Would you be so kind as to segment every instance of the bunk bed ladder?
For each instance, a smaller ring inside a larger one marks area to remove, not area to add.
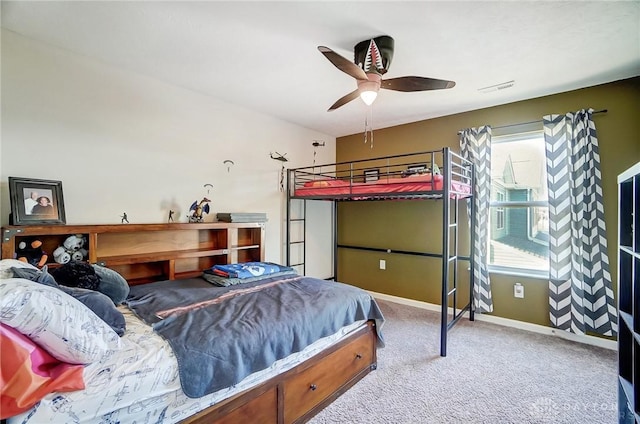
[[[458,320],[462,315],[463,310],[458,311],[457,306],[458,299],[457,292],[458,286],[458,231],[459,211],[457,198],[453,201],[450,196],[452,171],[450,166],[451,162],[450,152],[449,148],[444,148],[443,152],[445,165],[443,171],[443,218],[442,257],[442,287],[441,310],[441,328],[440,353],[442,357],[446,356],[447,344],[447,335],[448,331]],[[452,317],[450,321],[449,317],[449,306],[450,302],[452,306]]]
[[[291,208],[292,204],[292,200],[290,194],[290,189],[292,182],[291,176],[293,171],[288,169],[287,176],[287,189],[286,212],[286,233],[285,237],[286,251],[286,265],[294,268],[301,267],[300,275],[306,275],[306,209],[307,203],[306,199],[297,199],[302,202],[302,210],[296,218],[292,217],[292,212]],[[297,240],[292,240],[291,229],[291,223],[295,223],[298,225],[302,224],[302,229],[296,233],[301,234]],[[291,250],[294,245],[302,245],[302,254],[298,253],[296,259],[296,263],[292,263],[292,254]]]
[[[459,257],[458,245],[459,237],[459,204],[461,200],[455,191],[453,200],[451,197],[452,163],[451,152],[449,148],[443,148],[445,166],[443,172],[443,218],[442,259],[441,338],[441,346],[440,353],[442,357],[446,356],[447,346],[447,333],[465,313],[469,312],[469,320],[474,321],[473,291],[474,283],[474,257],[472,248],[468,259],[470,263],[469,292],[469,300],[468,305],[458,308],[458,260],[463,258]],[[474,202],[471,200],[470,217],[470,230],[471,242],[470,246],[474,247],[475,233],[475,211]],[[475,187],[475,175],[473,165],[465,172],[470,173],[471,181],[471,187]],[[449,312],[449,304],[451,304],[451,316]],[[463,176],[459,173],[455,172],[459,176]]]

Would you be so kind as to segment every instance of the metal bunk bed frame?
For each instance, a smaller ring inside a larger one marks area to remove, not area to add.
[[[472,252],[468,257],[460,256],[458,250],[459,229],[458,224],[460,200],[472,199],[473,194],[462,193],[452,189],[451,181],[454,176],[457,181],[463,180],[469,184],[472,191],[475,186],[475,171],[472,163],[446,147],[438,150],[321,165],[291,169],[287,173],[286,238],[286,265],[294,267],[302,267],[302,275],[306,270],[306,201],[311,200],[333,201],[332,216],[333,238],[333,276],[328,279],[337,279],[337,256],[338,248],[344,248],[441,258],[442,270],[440,341],[440,356],[447,356],[447,333],[467,311],[470,321],[474,321],[474,309],[473,295],[475,267]],[[367,247],[343,245],[338,244],[337,210],[339,201],[387,200],[412,199],[442,199],[442,224],[443,232],[441,253],[428,253]],[[368,163],[386,161],[387,175],[399,175],[398,167],[407,166],[406,161],[400,164],[390,165],[393,160],[415,159],[423,157],[429,155],[430,169],[434,169],[437,155],[442,155],[442,190],[431,190],[406,193],[373,193],[365,195],[343,194],[319,194],[308,196],[299,196],[295,194],[295,189],[305,182],[314,180],[318,177],[329,179],[341,179],[352,184],[355,178],[363,177]],[[470,261],[469,302],[461,308],[457,307],[458,260]],[[471,200],[469,209],[470,223],[470,251],[475,244],[475,205]],[[291,246],[302,243],[302,262],[291,264]],[[302,240],[291,241],[291,222],[298,222],[302,224]],[[303,200],[301,216],[297,218],[292,218],[292,200]],[[334,167],[333,171],[321,172],[325,167]],[[450,266],[453,262],[453,273],[450,273]],[[448,307],[450,299],[452,306]]]

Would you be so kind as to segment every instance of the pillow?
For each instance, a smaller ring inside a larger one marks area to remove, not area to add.
[[[120,336],[124,334],[126,327],[124,315],[116,307],[112,300],[106,295],[97,291],[79,288],[72,288],[59,285],[59,289],[68,294],[82,303],[92,311],[109,326]]]
[[[53,392],[65,392],[84,389],[83,371],[84,367],[80,365],[73,365],[58,361],[30,339],[9,326],[0,323],[0,344],[2,348],[2,360],[0,364],[3,385],[0,388],[0,419],[4,419],[30,409],[46,395]]]
[[[12,268],[15,278],[22,278],[57,288],[70,295],[81,302],[90,309],[100,318],[106,323],[120,336],[124,335],[125,327],[125,320],[123,314],[115,306],[111,299],[103,293],[86,289],[67,287],[58,285],[54,278],[47,272],[46,265],[41,271],[24,268]]]
[[[108,296],[112,300],[115,305],[121,304],[128,296],[130,289],[127,280],[117,272],[109,268],[94,264],[93,265],[95,272],[100,278],[100,282],[98,287],[98,291]]]
[[[59,286],[53,277],[48,272],[46,264],[41,270],[28,268],[20,268],[12,267],[13,275],[16,278],[21,278],[36,282],[53,287],[59,288]]]
[[[341,180],[337,179],[325,179],[327,180],[322,180],[308,181],[304,183],[304,187],[329,187],[336,186],[341,187],[350,185],[348,181]]]
[[[16,259],[2,259],[0,262],[0,280],[4,279],[13,278],[13,273],[11,270],[12,267],[18,268],[39,269],[34,266],[25,262],[20,261]]]
[[[105,359],[121,347],[120,338],[111,328],[94,313],[80,302],[59,289],[23,279],[14,279],[0,280],[0,322],[12,327],[36,342],[58,360],[74,364],[86,364]]]

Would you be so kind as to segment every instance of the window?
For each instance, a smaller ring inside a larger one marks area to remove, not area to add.
[[[499,230],[503,230],[504,228],[504,207],[496,207],[496,229]],[[497,192],[496,195],[496,199],[498,203],[503,202],[504,202],[505,198],[504,193],[502,192]]]
[[[492,143],[491,174],[490,230],[489,245],[489,267],[491,271],[537,275],[546,275],[548,271],[548,237],[549,239],[547,184],[544,141],[542,132],[493,137]]]

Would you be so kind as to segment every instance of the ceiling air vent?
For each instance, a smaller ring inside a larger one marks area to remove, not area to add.
[[[488,93],[506,89],[510,88],[514,86],[515,82],[516,81],[512,80],[510,81],[509,81],[490,86],[482,88],[479,88],[478,91],[482,93]]]

